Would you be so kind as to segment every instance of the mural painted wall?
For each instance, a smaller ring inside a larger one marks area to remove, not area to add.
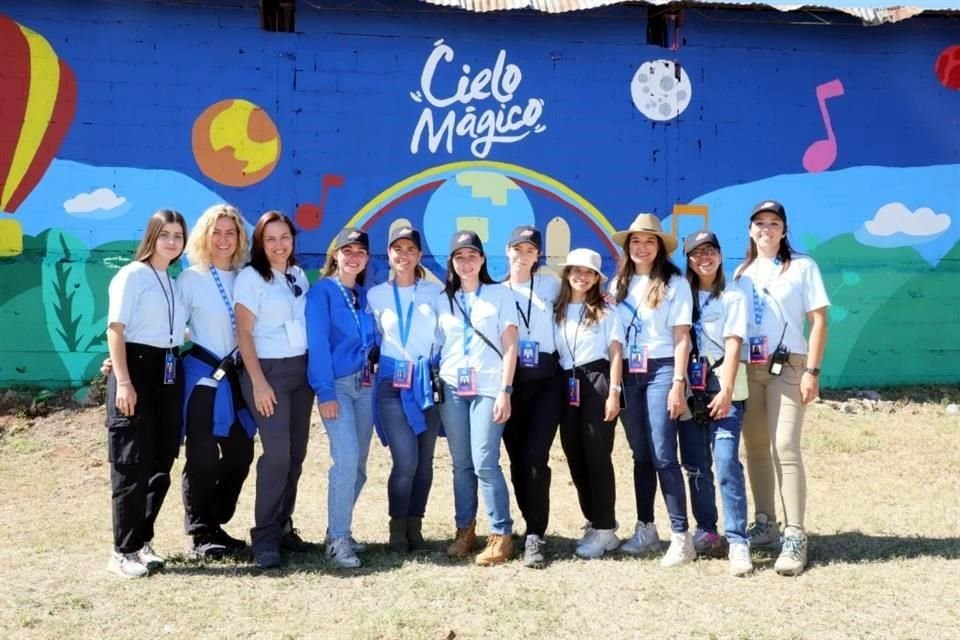
[[[458,226],[476,229],[490,248],[493,274],[504,274],[503,245],[512,226],[534,222],[546,231],[549,265],[578,245],[600,250],[612,271],[616,249],[608,238],[641,211],[655,212],[679,236],[707,225],[722,237],[728,272],[743,258],[749,206],[771,196],[786,203],[792,244],[820,262],[833,303],[824,383],[833,386],[960,381],[960,45],[960,33],[953,18],[922,17],[871,29],[833,14],[831,24],[790,24],[789,14],[711,10],[688,11],[670,49],[646,44],[646,7],[622,7],[558,16],[511,12],[477,15],[401,2],[299,4],[295,34],[262,32],[256,8],[167,6],[138,3],[0,0],[0,384],[67,385],[91,378],[103,356],[107,281],[132,255],[147,218],[159,207],[176,208],[192,223],[207,206],[223,200],[240,206],[249,222],[271,207],[293,214],[300,229],[298,251],[308,267],[318,267],[335,232],[348,223],[365,227],[382,253],[390,225],[411,223],[424,229],[429,269],[440,278],[450,235]],[[375,263],[376,280],[388,275],[382,255]]]

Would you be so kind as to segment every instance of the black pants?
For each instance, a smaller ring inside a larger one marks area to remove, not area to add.
[[[605,359],[595,361],[577,369],[576,375],[580,382],[580,407],[571,407],[564,393],[565,410],[560,425],[561,444],[567,459],[583,515],[596,529],[612,529],[616,527],[615,512],[615,480],[612,456],[616,421],[607,422],[603,420],[605,404],[609,391],[609,363]],[[564,385],[571,376],[571,371],[564,371]]]
[[[127,367],[137,398],[134,415],[124,417],[115,406],[117,387],[115,375],[111,373],[107,381],[106,415],[108,458],[111,464],[112,509],[114,548],[121,553],[135,553],[154,538],[154,524],[170,485],[170,469],[178,454],[182,419],[183,374],[178,360],[176,382],[169,385],[163,384],[166,350],[133,343],[126,343]]]
[[[564,380],[558,371],[553,376],[537,381],[516,383],[511,400],[511,418],[506,422],[503,439],[510,460],[511,478],[517,503],[526,523],[526,533],[544,536],[548,525],[551,472],[549,465],[549,455],[563,411],[564,395]]]
[[[253,439],[249,437],[239,421],[233,423],[226,438],[213,435],[213,411],[216,388],[196,384],[187,403],[185,461],[182,477],[182,494],[185,511],[185,531],[196,539],[211,535],[232,518],[244,482],[247,477],[254,455]]]

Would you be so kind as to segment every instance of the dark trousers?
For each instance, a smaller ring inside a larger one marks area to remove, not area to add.
[[[256,421],[263,451],[257,463],[254,527],[251,531],[251,545],[254,551],[278,551],[284,529],[291,521],[296,501],[298,484],[307,450],[311,414],[315,394],[308,384],[306,374],[307,359],[305,355],[290,358],[274,359],[260,359],[261,368],[276,397],[273,417],[266,418],[253,408],[252,412]],[[255,407],[251,380],[245,370],[241,375],[242,393],[248,407]]]
[[[612,457],[616,421],[603,421],[606,400],[609,393],[609,363],[606,359],[595,361],[577,369],[576,375],[580,382],[580,407],[570,406],[565,393],[563,401],[565,408],[560,425],[561,445],[566,456],[583,515],[595,529],[612,529],[616,527],[615,510],[615,478]],[[564,386],[572,373],[564,370]]]
[[[238,420],[233,423],[226,438],[213,435],[213,415],[215,388],[198,384],[194,387],[187,404],[185,453],[186,459],[182,476],[182,495],[185,511],[185,530],[188,535],[198,538],[211,535],[232,518],[244,482],[248,474],[254,453],[253,439],[249,437]]]
[[[504,427],[503,440],[510,460],[511,478],[517,503],[526,523],[526,533],[543,536],[547,530],[550,508],[549,495],[552,471],[549,466],[549,455],[563,411],[564,395],[564,378],[558,373],[542,380],[516,383],[511,400],[511,416]]]
[[[106,414],[108,459],[111,464],[112,512],[114,549],[122,554],[135,553],[154,538],[154,524],[170,485],[170,469],[178,453],[182,418],[183,375],[178,360],[176,382],[169,385],[163,384],[166,350],[134,343],[126,343],[127,368],[137,399],[133,416],[123,416],[115,406],[117,383],[114,373],[109,374],[107,381]]]

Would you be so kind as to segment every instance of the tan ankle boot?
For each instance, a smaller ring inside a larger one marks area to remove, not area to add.
[[[456,537],[453,543],[447,548],[446,552],[448,556],[465,557],[469,555],[473,552],[476,542],[476,535],[475,530],[476,524],[475,520],[469,523],[467,527],[463,528],[458,528],[456,532]]]
[[[513,555],[513,542],[512,535],[508,534],[490,534],[487,539],[487,543],[485,548],[477,557],[475,561],[477,565],[484,566],[489,566],[498,564],[508,561]]]

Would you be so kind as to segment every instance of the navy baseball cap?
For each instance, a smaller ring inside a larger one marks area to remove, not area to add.
[[[712,232],[704,229],[688,235],[684,241],[684,254],[688,256],[697,248],[705,244],[711,244],[720,250],[720,245],[716,235]]]
[[[340,231],[334,241],[334,250],[338,250],[350,244],[358,244],[362,246],[369,252],[369,241],[368,234],[363,230],[353,227],[347,227]]]
[[[422,251],[421,237],[419,231],[409,226],[404,225],[392,230],[389,236],[388,247],[392,246],[394,242],[403,239],[410,240],[416,247],[418,251]]]
[[[780,217],[783,222],[786,223],[786,215],[785,210],[782,204],[773,200],[765,200],[754,206],[750,216],[751,220],[759,214],[765,212],[772,213]]]
[[[462,230],[457,232],[452,236],[450,248],[450,255],[453,255],[458,249],[467,248],[471,248],[477,251],[482,255],[484,254],[483,245],[478,235],[474,231],[466,230]]]
[[[542,234],[532,225],[522,225],[513,229],[511,236],[508,242],[508,247],[512,247],[526,242],[532,244],[538,251],[542,251]]]

